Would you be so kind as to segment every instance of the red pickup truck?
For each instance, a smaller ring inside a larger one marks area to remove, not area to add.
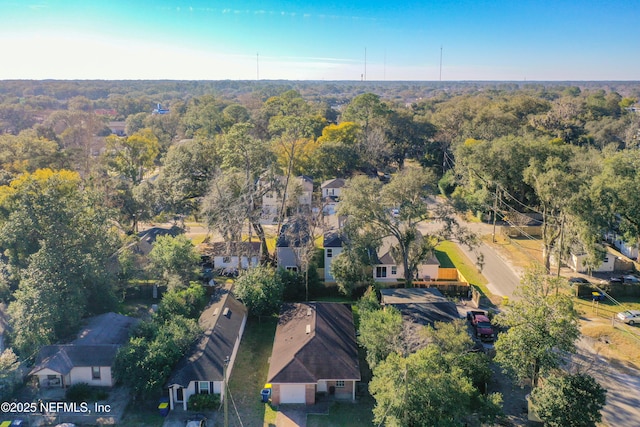
[[[492,325],[490,320],[487,316],[485,312],[481,311],[468,311],[467,314],[467,318],[473,327],[476,337],[483,341],[494,341],[495,337],[495,333]]]

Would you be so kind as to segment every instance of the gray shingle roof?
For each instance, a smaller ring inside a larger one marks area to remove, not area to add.
[[[68,344],[64,345],[52,345],[42,347],[38,355],[34,368],[31,370],[30,375],[34,374],[43,369],[47,368],[64,375],[68,374],[73,367],[88,367],[95,366],[99,367],[108,366],[112,366],[119,346],[107,344],[105,345],[81,345]]]
[[[46,368],[62,374],[68,374],[73,367],[108,366],[113,366],[118,348],[127,342],[130,329],[140,320],[111,312],[90,318],[86,327],[81,330],[76,340],[69,344],[44,346],[39,351],[34,368],[30,371],[30,375],[34,374],[41,370]]]
[[[202,313],[199,320],[200,325],[205,331],[200,339],[190,352],[177,365],[168,381],[167,385],[179,384],[183,387],[187,387],[191,381],[221,381],[223,377],[224,362],[225,358],[232,355],[234,345],[239,335],[242,324],[245,320],[247,313],[246,307],[225,290],[220,290],[221,294],[219,300],[209,305]],[[225,308],[229,309],[227,316],[223,315]]]
[[[127,343],[129,336],[130,329],[139,322],[139,319],[132,318],[127,316],[111,312],[92,317],[86,327],[82,329],[77,339],[72,342],[79,345],[94,345],[115,344],[122,345]]]
[[[436,321],[451,321],[460,318],[456,305],[443,296],[440,291],[434,288],[401,288],[399,289],[381,289],[382,301],[382,305],[392,305],[413,322],[424,325],[432,325]]]
[[[331,179],[324,181],[321,185],[321,189],[328,188],[341,188],[345,186],[346,182],[344,179],[340,178],[333,178],[335,179]]]
[[[350,305],[345,304],[316,302],[310,303],[285,304],[282,309],[275,337],[267,381],[273,383],[314,383],[320,380],[360,380],[360,373],[354,323]]]

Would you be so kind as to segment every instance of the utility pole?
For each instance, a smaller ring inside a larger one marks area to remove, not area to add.
[[[228,413],[227,384],[227,369],[230,358],[227,356],[224,361],[223,374],[223,393],[224,415],[224,427],[229,427]]]
[[[557,270],[557,277],[560,278],[562,260],[563,246],[564,234],[564,230],[565,216],[563,213],[560,228],[560,235],[559,250],[557,253],[557,261],[558,265]],[[556,296],[558,292],[557,287],[556,286]]]
[[[366,76],[367,70],[367,49],[365,46],[364,57],[364,81],[368,80],[367,79],[367,74]]]
[[[496,185],[496,189],[494,198],[493,217],[493,225],[492,242],[495,243],[496,241],[495,237],[496,233],[496,223],[497,213],[498,193],[498,185]]]

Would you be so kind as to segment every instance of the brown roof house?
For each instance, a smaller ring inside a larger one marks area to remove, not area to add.
[[[69,344],[55,345],[50,345],[42,347],[36,359],[36,364],[28,375],[35,375],[38,379],[40,387],[52,388],[56,387],[63,388],[79,383],[85,383],[95,386],[112,387],[114,383],[112,369],[118,348],[127,343],[130,330],[139,320],[111,312],[91,318],[86,327],[79,333],[78,338]]]
[[[355,400],[356,382],[361,380],[355,331],[351,307],[347,304],[313,302],[305,303],[285,304],[282,308],[275,336],[268,376],[268,381],[272,386],[272,403],[276,405],[294,403],[315,404],[316,393],[328,393],[340,398]]]
[[[170,409],[173,410],[175,405],[180,404],[186,411],[189,398],[195,394],[221,394],[223,387],[223,380],[226,364],[226,379],[230,377],[247,319],[247,310],[245,306],[234,298],[226,289],[221,289],[214,297],[214,302],[205,308],[199,319],[199,324],[205,332],[190,352],[177,365],[167,383],[169,394]]]

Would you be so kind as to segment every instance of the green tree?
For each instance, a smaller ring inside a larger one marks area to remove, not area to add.
[[[351,295],[356,286],[368,283],[373,280],[370,273],[361,259],[353,250],[345,250],[334,257],[331,263],[330,271],[336,282],[338,288],[341,293],[347,296]]]
[[[235,282],[233,292],[245,304],[251,316],[268,316],[277,313],[280,308],[282,300],[283,290],[282,283],[279,276],[274,268],[266,266],[257,266],[248,269],[241,274]]]
[[[126,178],[134,186],[140,184],[146,171],[152,166],[159,153],[159,146],[157,138],[150,129],[143,129],[127,137],[120,137],[113,135],[107,137],[106,141],[107,147],[106,156],[109,167],[115,172]]]
[[[219,153],[219,147],[215,140],[199,139],[189,140],[170,147],[165,157],[163,166],[160,171],[156,185],[158,202],[161,211],[183,214],[197,213],[200,208],[200,201],[209,189],[211,182],[222,159]]]
[[[167,235],[165,236],[158,236],[149,255],[151,270],[154,271],[157,278],[166,282],[170,287],[177,286],[182,287],[188,285],[189,281],[194,278],[196,268],[200,261],[200,257],[191,240],[183,235],[174,236]]]
[[[401,338],[403,327],[402,317],[399,311],[392,307],[387,307],[383,309],[367,311],[360,313],[360,321],[358,343],[364,347],[367,351],[366,358],[367,362],[372,369],[387,358],[391,354],[397,352],[402,352],[403,347]]]
[[[606,402],[606,390],[598,384],[594,378],[586,374],[579,373],[575,374],[562,374],[545,377],[543,385],[533,390],[531,397],[536,413],[544,422],[545,426],[554,427],[595,427],[602,419],[601,410]]]
[[[18,285],[11,307],[14,341],[22,356],[30,357],[39,344],[48,344],[75,332],[83,316],[114,308],[113,278],[107,267],[111,256],[115,252],[117,241],[109,222],[108,212],[90,192],[82,189],[80,178],[76,173],[65,171],[38,170],[32,174],[24,174],[12,181],[10,185],[0,187],[0,243],[5,250],[12,279],[11,287]]]
[[[389,184],[383,186],[380,182],[361,176],[351,179],[341,195],[341,201],[337,213],[347,217],[352,231],[349,240],[357,240],[361,230],[369,230],[381,239],[390,235],[395,240],[392,252],[398,264],[402,264],[406,286],[410,285],[420,263],[430,255],[436,242],[433,238],[421,236],[416,227],[417,223],[426,218],[428,214],[427,207],[423,200],[429,193],[428,188],[435,188],[435,178],[430,174],[421,170],[407,169],[393,178]],[[399,209],[399,213],[395,216],[392,209]]]
[[[559,367],[561,360],[561,352],[574,352],[575,342],[580,335],[578,317],[570,296],[556,292],[564,279],[548,276],[543,267],[539,266],[527,270],[516,293],[519,299],[513,301],[505,311],[496,316],[495,323],[508,328],[507,332],[500,334],[495,344],[497,362],[521,382],[530,381],[533,387],[537,387],[541,370]]]
[[[373,370],[373,377],[369,385],[369,389],[376,402],[374,409],[374,423],[387,425],[391,427],[416,426],[430,427],[435,426],[461,426],[466,418],[471,412],[473,398],[477,392],[470,381],[458,367],[447,369],[443,364],[437,348],[432,346],[422,349],[404,358],[397,353],[392,353]]]

